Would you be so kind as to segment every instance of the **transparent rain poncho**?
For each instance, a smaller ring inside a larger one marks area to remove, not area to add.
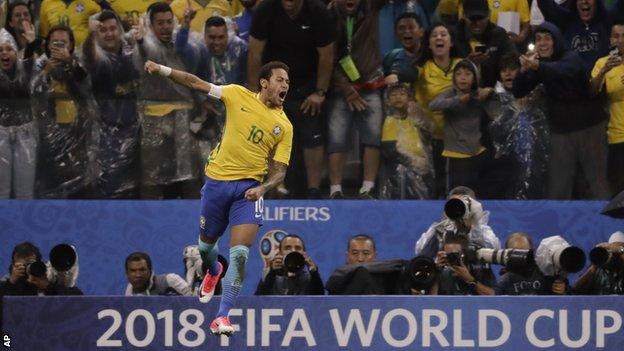
[[[142,129],[141,142],[141,183],[147,185],[162,185],[191,180],[198,177],[200,168],[197,141],[191,134],[190,126],[197,112],[195,106],[199,98],[189,89],[158,75],[147,75],[143,69],[145,61],[150,60],[172,68],[193,73],[197,67],[199,55],[199,47],[196,41],[191,38],[186,45],[177,45],[177,32],[172,33],[174,40],[169,43],[162,43],[152,31],[149,22],[149,16],[144,16],[145,36],[143,42],[135,47],[133,60],[141,73],[139,93],[139,121]]]
[[[83,46],[85,65],[88,69],[93,88],[93,94],[97,104],[97,113],[94,123],[94,144],[97,148],[95,160],[95,195],[99,198],[132,198],[138,196],[139,158],[139,128],[137,105],[137,93],[139,81],[139,73],[132,60],[132,47],[121,41],[121,51],[116,53],[107,51],[101,48],[95,37],[89,36]]]
[[[43,198],[65,198],[82,194],[93,180],[92,159],[95,153],[92,147],[91,129],[95,108],[91,95],[86,72],[75,58],[72,64],[65,67],[57,67],[48,73],[44,71],[48,58],[44,55],[37,60],[31,84],[31,99],[33,115],[39,127],[39,146],[36,185],[37,196]]]
[[[409,104],[406,116],[401,116],[388,107],[389,114],[386,118],[382,130],[382,143],[381,147],[382,157],[382,169],[380,173],[380,199],[428,199],[432,198],[434,175],[430,135],[432,127],[421,110],[413,102]]]
[[[511,93],[505,92],[501,87],[497,86],[496,93],[487,104],[488,114],[492,120],[489,127],[490,134],[495,151],[495,158],[507,157],[511,159],[515,165],[516,177],[511,185],[513,189],[509,196],[514,199],[529,199],[540,198],[545,195],[545,188],[549,154],[549,134],[548,121],[544,112],[545,104],[543,97],[543,87],[539,86],[527,97],[520,99],[515,99]]]

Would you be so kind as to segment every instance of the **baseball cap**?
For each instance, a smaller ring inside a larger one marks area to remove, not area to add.
[[[488,5],[487,0],[464,0],[463,5],[464,15],[466,18],[481,17],[485,17],[489,16],[489,9]]]

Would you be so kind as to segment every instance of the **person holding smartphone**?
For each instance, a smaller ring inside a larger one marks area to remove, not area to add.
[[[613,195],[624,189],[624,58],[624,21],[619,21],[614,24],[611,29],[610,40],[611,47],[609,55],[601,58],[596,62],[592,71],[591,90],[593,94],[598,94],[605,91],[608,97],[609,113],[610,114],[607,133],[608,144],[607,174]]]
[[[87,73],[82,67],[74,54],[75,41],[72,30],[65,26],[56,26],[51,28],[46,38],[45,54],[36,61],[31,88],[31,99],[33,114],[39,125],[39,143],[37,173],[35,189],[36,197],[51,198],[83,198],[88,196],[87,185],[91,182],[88,176],[87,137],[87,124],[89,120],[89,91]]]
[[[482,87],[493,87],[496,83],[498,75],[498,64],[502,56],[511,53],[516,52],[515,46],[504,29],[491,22],[491,15],[487,0],[465,0],[463,4],[464,18],[459,21],[454,34],[456,50],[460,57],[466,57],[478,66],[481,73],[481,79]]]

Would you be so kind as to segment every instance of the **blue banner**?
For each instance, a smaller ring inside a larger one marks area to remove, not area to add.
[[[125,256],[134,251],[144,251],[151,255],[155,273],[176,273],[183,275],[182,253],[185,246],[197,243],[199,220],[199,201],[39,201],[0,201],[0,269],[8,269],[11,250],[17,243],[28,240],[38,245],[46,260],[49,251],[56,243],[67,242],[76,246],[80,259],[80,274],[78,285],[87,295],[121,295],[127,283],[124,268]],[[317,265],[325,282],[335,268],[345,263],[347,238],[360,233],[369,234],[376,239],[379,259],[410,258],[414,256],[414,243],[431,223],[440,219],[443,206],[442,201],[266,201],[264,211],[264,225],[260,230],[258,239],[269,230],[278,229],[298,234],[304,238],[308,252]],[[529,233],[537,245],[542,238],[553,235],[562,235],[572,244],[588,250],[599,242],[606,241],[610,234],[623,228],[622,222],[599,214],[606,202],[504,201],[484,201],[483,207],[491,212],[490,224],[502,243],[509,234],[519,231]],[[256,242],[251,252],[243,294],[252,295],[261,276],[263,265]],[[227,233],[219,242],[221,254],[227,257],[229,237]]]
[[[4,343],[9,342],[12,350],[70,351],[111,350],[249,350],[415,350],[423,348],[429,350],[451,349],[458,350],[490,349],[501,350],[560,350],[573,348],[585,350],[621,350],[624,343],[622,324],[624,301],[623,297],[441,297],[404,296],[386,297],[242,297],[230,316],[237,332],[230,338],[211,336],[208,327],[218,307],[218,298],[207,305],[200,305],[196,298],[176,297],[5,297],[4,325],[5,329]]]

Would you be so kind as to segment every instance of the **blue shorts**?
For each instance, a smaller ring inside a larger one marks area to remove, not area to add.
[[[206,177],[205,183],[201,190],[201,200],[200,233],[210,238],[219,237],[224,233],[228,225],[253,224],[262,225],[263,205],[263,197],[254,202],[245,199],[244,195],[247,190],[261,184],[257,181],[251,179],[231,181],[219,181]]]

